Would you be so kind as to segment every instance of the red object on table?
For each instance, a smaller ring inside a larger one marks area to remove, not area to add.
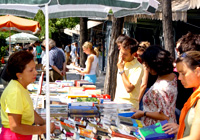
[[[92,97],[101,98],[106,99],[110,99],[110,95],[106,94],[92,94]]]

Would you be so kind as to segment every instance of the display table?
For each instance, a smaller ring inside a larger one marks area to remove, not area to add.
[[[50,86],[50,113],[51,119],[59,129],[57,129],[51,137],[53,139],[69,139],[69,138],[77,140],[80,139],[86,139],[90,140],[94,138],[107,139],[115,139],[115,137],[119,137],[135,139],[134,135],[130,135],[130,130],[122,131],[125,127],[120,125],[120,121],[118,117],[118,113],[119,111],[132,108],[132,105],[128,104],[121,104],[109,101],[109,95],[105,96],[101,94],[101,90],[96,90],[93,85],[88,85],[80,87],[75,87],[75,84],[78,81],[58,81],[54,83],[50,83],[49,88]],[[31,97],[33,101],[34,106],[39,115],[44,118],[46,117],[45,100],[46,100],[45,91],[46,86],[43,82],[42,91],[42,95],[38,95],[37,93],[39,87],[36,82],[36,84],[29,85],[28,89],[32,92]],[[97,99],[92,105],[99,110],[93,111],[91,104],[87,104],[90,109],[89,114],[88,113],[87,108],[85,113],[83,108],[79,111],[70,109],[69,105],[70,107],[75,102],[79,102],[80,105],[86,105],[87,101],[91,101],[92,97]],[[74,86],[68,87],[72,82]],[[115,127],[115,130],[113,127],[111,130],[111,126]],[[76,84],[77,85],[81,84]]]

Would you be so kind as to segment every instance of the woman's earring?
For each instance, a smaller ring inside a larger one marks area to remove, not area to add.
[[[21,80],[22,80],[22,77],[18,78]]]

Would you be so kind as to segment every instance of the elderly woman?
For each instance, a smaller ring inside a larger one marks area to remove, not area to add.
[[[82,47],[83,48],[83,52],[88,55],[87,59],[85,63],[86,67],[85,69],[81,71],[79,69],[78,72],[81,73],[83,76],[84,74],[84,80],[86,80],[95,84],[97,79],[96,76],[96,69],[98,66],[98,58],[99,52],[97,48],[95,47],[94,49],[92,43],[87,41],[87,42],[84,43]]]
[[[179,125],[174,123],[169,123],[163,126],[163,130],[168,130],[165,132],[170,134],[174,133],[176,134],[178,131],[177,139],[184,138],[181,140],[198,140],[200,137],[200,132],[199,134],[200,128],[200,118],[199,120],[200,112],[200,62],[200,52],[198,51],[189,51],[185,53],[184,53],[176,60],[176,64],[177,70],[179,74],[179,79],[185,88],[195,88],[195,90],[187,101],[184,105],[183,110],[182,108],[181,113],[179,121]]]
[[[177,78],[175,74],[173,72],[173,60],[169,52],[165,50],[158,46],[151,46],[146,49],[146,50],[141,57],[149,72],[153,75],[158,75],[158,77],[156,81],[150,88],[146,93],[143,98],[143,107],[144,107],[143,111],[137,110],[135,114],[131,117],[134,118],[141,118],[145,126],[148,126],[156,123],[163,120],[167,120],[170,122],[176,122],[175,111],[175,105],[177,94]]]
[[[8,85],[3,92],[2,96],[1,97],[1,117],[3,128],[2,126],[2,131],[0,135],[0,139],[3,140],[31,140],[33,134],[42,134],[46,132],[46,128],[45,121],[35,112],[33,108],[33,104],[29,94],[30,94],[27,88],[28,85],[36,80],[37,71],[36,71],[35,67],[36,65],[34,61],[34,57],[30,52],[24,51],[20,51],[11,55],[8,61],[8,72],[12,80],[10,81]],[[51,124],[51,131],[53,131],[55,127],[54,124]],[[37,125],[32,125],[35,124]]]

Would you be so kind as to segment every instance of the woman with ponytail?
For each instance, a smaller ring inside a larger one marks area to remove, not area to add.
[[[167,130],[166,133],[170,134],[177,133],[177,139],[186,140],[199,140],[200,138],[200,132],[199,134],[200,128],[200,118],[199,120],[200,112],[200,99],[199,101],[200,95],[200,52],[198,51],[189,51],[185,53],[184,53],[176,60],[176,64],[177,70],[179,74],[179,79],[185,88],[195,88],[195,90],[184,105],[183,110],[182,108],[181,113],[179,121],[179,125],[174,123],[169,123],[163,126],[163,130]]]
[[[83,47],[83,52],[88,55],[86,62],[85,61],[86,68],[83,70],[82,71],[78,70],[78,72],[82,74],[83,76],[84,74],[84,80],[86,80],[95,84],[96,82],[96,69],[98,65],[98,59],[99,53],[98,48],[94,47],[96,48],[93,48],[93,44],[90,42],[87,41],[83,44],[82,49]]]

